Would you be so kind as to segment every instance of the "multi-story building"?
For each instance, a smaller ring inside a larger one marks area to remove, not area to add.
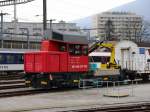
[[[131,40],[139,41],[140,39],[141,30],[142,26],[142,17],[134,13],[126,12],[103,12],[105,13],[98,14],[93,16],[93,20],[92,25],[95,30],[92,32],[92,36],[94,36],[98,37],[102,39],[106,39],[110,40],[115,39],[120,40],[124,39]]]
[[[0,33],[0,46],[4,48],[27,48],[27,40],[29,40],[30,46],[29,48],[32,49],[39,49],[40,47],[40,43],[43,38],[43,23],[24,22],[5,22],[4,21],[2,30],[3,29],[2,33]],[[76,23],[67,23],[63,21],[58,22],[60,23],[52,23],[52,28],[54,31],[58,31],[64,33],[68,32],[72,34],[74,33],[81,34],[80,29],[77,25],[76,27]],[[47,29],[50,29],[50,25],[51,24],[47,23]]]

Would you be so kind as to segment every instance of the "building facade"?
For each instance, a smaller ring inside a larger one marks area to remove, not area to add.
[[[43,23],[39,23],[25,22],[4,22],[3,24],[2,33],[0,33],[0,48],[5,48],[22,49],[26,49],[28,46],[28,42],[27,42],[29,39],[29,48],[32,49],[39,49],[40,47],[40,43],[43,38]],[[67,23],[63,21],[58,22],[60,23],[54,23],[52,24],[52,28],[54,31],[58,31],[63,33],[68,32],[73,34],[74,33],[81,33],[80,30],[80,29],[77,25],[76,27],[76,23]],[[50,25],[48,22],[47,24],[47,28],[49,31],[50,27]]]
[[[105,13],[98,14],[93,16],[93,18],[92,27],[96,29],[92,31],[92,36],[96,36],[97,38],[109,40],[117,39],[118,40],[132,40],[139,41],[141,37],[140,37],[142,25],[142,17],[134,13],[126,12],[103,12]]]

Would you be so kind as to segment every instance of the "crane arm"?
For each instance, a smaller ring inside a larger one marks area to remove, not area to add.
[[[88,52],[90,53],[94,51],[98,48],[100,47],[100,45],[104,42],[102,41],[103,42],[98,42],[94,43],[91,47],[90,46]]]
[[[110,59],[108,65],[109,67],[114,68],[119,68],[119,64],[118,66],[115,60],[115,48],[113,44],[111,43],[102,43],[97,45],[100,47],[102,47],[107,48],[111,50],[111,54]]]

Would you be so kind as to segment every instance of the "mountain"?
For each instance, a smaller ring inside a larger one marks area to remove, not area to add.
[[[150,0],[136,0],[136,1],[126,4],[122,6],[121,6],[111,9],[111,11],[124,11],[133,12],[144,17],[145,20],[150,21],[150,12],[149,14],[150,6]]]
[[[113,9],[107,11],[118,11],[129,12],[127,11],[135,13],[138,15],[139,15],[143,16],[144,20],[150,21],[150,12],[149,14],[150,6],[150,0],[135,0],[135,1],[128,3],[124,5],[122,5],[118,7],[113,8]],[[82,18],[78,20],[72,22],[76,22],[78,26],[79,26],[83,28],[88,27],[86,28],[92,27],[91,22],[92,24],[92,16],[87,17],[83,18]]]
[[[91,28],[92,26],[91,22],[92,24],[92,16],[88,16],[90,17],[86,17],[78,20],[72,21],[78,24],[76,25],[79,26],[83,28]]]

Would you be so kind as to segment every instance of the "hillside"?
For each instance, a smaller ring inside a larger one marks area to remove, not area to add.
[[[137,14],[143,16],[144,20],[150,21],[150,12],[149,14],[150,6],[150,0],[136,0],[134,1],[129,3],[118,7],[113,8],[113,9],[107,11],[123,11],[127,12],[127,11],[136,13]],[[72,22],[76,22],[78,26],[82,27],[83,28],[87,27],[91,27],[92,17],[93,16],[89,16],[89,17],[82,18],[78,20]]]

